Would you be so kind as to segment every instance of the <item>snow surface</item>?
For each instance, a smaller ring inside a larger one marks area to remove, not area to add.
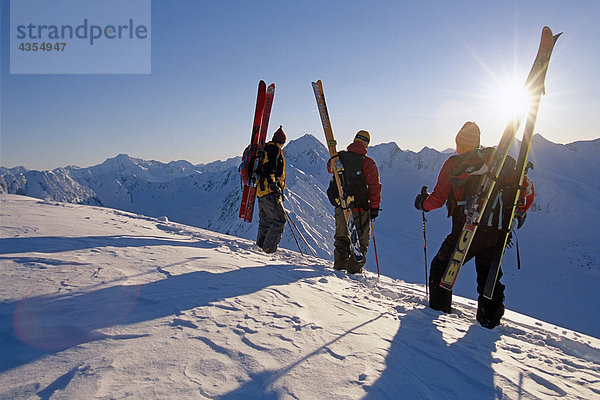
[[[121,398],[316,399],[591,399],[600,397],[600,339],[508,311],[501,326],[490,331],[475,323],[475,301],[455,296],[455,313],[447,315],[426,308],[424,287],[368,272],[354,278],[332,269],[332,262],[282,249],[272,256],[260,252],[249,240],[107,208],[43,201],[22,196],[0,195],[0,399]],[[586,301],[579,292],[563,301],[573,304]]]
[[[529,172],[536,186],[536,198],[523,229],[518,231],[522,269],[517,271],[515,248],[507,250],[503,263],[506,305],[515,311],[600,338],[600,321],[598,317],[600,266],[600,139],[563,145],[549,142],[539,135],[534,135],[530,156],[536,168]],[[67,167],[49,171],[29,171],[24,168],[0,169],[0,193],[20,194],[36,198],[104,206],[155,217],[165,217],[169,220],[253,240],[257,231],[257,211],[253,224],[240,223],[238,216],[241,193],[238,169],[240,157],[195,166],[185,161],[165,163],[144,160],[121,154],[97,166],[87,168]],[[381,212],[374,225],[381,274],[389,277],[419,284],[424,282],[423,235],[421,213],[414,209],[413,202],[422,185],[434,187],[440,167],[450,154],[429,148],[416,152],[400,149],[396,142],[369,146],[369,155],[377,161],[383,186]],[[288,174],[285,207],[319,257],[332,259],[334,227],[333,211],[325,193],[330,177],[324,166],[330,155],[323,144],[310,134],[288,143],[284,148]],[[428,263],[432,259],[451,227],[443,208],[427,213]],[[474,267],[471,261],[461,271],[454,292],[464,297],[477,298]],[[286,228],[280,247],[297,250],[291,230]],[[371,249],[367,255],[367,270],[376,271],[375,260]],[[511,150],[513,154],[519,153],[517,140]],[[575,296],[578,301],[569,301]]]

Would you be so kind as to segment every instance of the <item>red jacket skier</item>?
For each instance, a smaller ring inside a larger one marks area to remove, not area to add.
[[[445,239],[431,264],[429,280],[429,306],[433,309],[451,313],[452,292],[440,287],[439,285],[466,220],[465,205],[467,199],[473,192],[482,175],[487,172],[487,163],[494,151],[493,147],[480,149],[480,129],[474,122],[466,122],[456,136],[457,155],[451,156],[444,164],[439,174],[433,193],[429,194],[424,191],[415,198],[415,207],[420,210],[429,211],[436,209],[446,204],[448,208],[448,215],[452,217],[452,231]],[[491,329],[498,325],[504,313],[504,286],[500,281],[503,271],[499,272],[494,292],[491,301],[482,295],[495,247],[501,231],[507,227],[506,214],[499,208],[494,209],[495,203],[491,198],[467,255],[466,261],[475,258],[477,277],[478,306],[477,319],[482,326]],[[524,184],[525,190],[521,191],[521,200],[517,213],[520,226],[524,220],[525,213],[532,203],[534,196],[534,188],[529,178],[525,177]],[[508,157],[499,178],[498,187],[505,180],[509,180],[514,169],[515,159]],[[502,207],[503,202],[498,200],[496,207]],[[495,196],[501,197],[503,193],[498,191]]]
[[[356,134],[353,142],[348,146],[346,151],[339,151],[339,159],[344,167],[344,178],[345,184],[344,189],[348,202],[351,207],[359,238],[362,253],[366,256],[370,240],[370,219],[374,219],[378,216],[381,199],[381,186],[378,169],[374,160],[367,156],[367,147],[370,141],[370,133],[362,129]],[[333,178],[327,192],[330,201],[335,207],[335,215],[336,229],[334,245],[334,268],[338,270],[345,270],[349,273],[360,273],[366,261],[366,257],[361,262],[357,262],[350,254],[350,240],[343,211],[340,205],[337,187]],[[327,163],[328,172],[333,173],[331,163]]]

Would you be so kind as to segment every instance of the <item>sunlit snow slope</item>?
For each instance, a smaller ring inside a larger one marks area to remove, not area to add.
[[[368,273],[354,278],[333,270],[329,261],[282,250],[271,256],[262,253],[248,240],[111,209],[38,200],[21,196],[0,194],[0,398],[214,398],[225,399],[274,398],[465,399],[591,399],[600,396],[600,340],[508,311],[502,326],[491,331],[476,325],[474,302],[456,297],[455,314],[447,315],[426,308],[423,286]],[[585,302],[578,292],[564,301]]]

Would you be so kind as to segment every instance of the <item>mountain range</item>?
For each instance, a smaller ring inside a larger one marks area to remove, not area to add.
[[[508,250],[503,263],[507,307],[544,320],[600,337],[600,324],[593,316],[597,314],[595,306],[600,300],[596,285],[600,276],[600,235],[594,223],[600,221],[600,139],[577,142],[565,145],[549,142],[540,135],[534,135],[530,156],[535,168],[528,173],[535,183],[536,199],[524,226],[518,233],[522,270],[517,270],[514,250]],[[0,169],[0,193],[17,194],[49,200],[106,207],[165,219],[248,239],[256,236],[258,214],[252,224],[240,222],[237,217],[241,194],[238,170],[240,157],[198,165],[185,161],[161,162],[144,160],[121,154],[98,165],[86,168],[69,166],[49,171],[34,171],[21,167]],[[380,271],[384,275],[414,283],[423,283],[425,275],[422,215],[413,208],[413,200],[423,184],[434,187],[440,167],[450,154],[429,148],[416,152],[401,149],[395,142],[369,147],[369,154],[378,164],[383,187],[381,213],[374,226]],[[325,193],[330,177],[325,167],[329,155],[324,145],[312,135],[308,134],[288,143],[284,149],[288,178],[284,207],[319,257],[331,258],[334,228],[333,212]],[[450,223],[443,208],[426,214],[427,259],[429,263],[449,229]],[[454,293],[475,298],[474,268],[465,266]],[[282,240],[282,248],[298,249],[288,227]],[[573,292],[585,293],[588,300],[575,305],[567,300]],[[373,272],[376,267],[371,249],[366,267]],[[511,153],[518,153],[519,143],[515,141]]]

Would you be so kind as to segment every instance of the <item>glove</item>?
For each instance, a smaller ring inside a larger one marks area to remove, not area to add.
[[[515,218],[517,219],[517,229],[520,229],[523,225],[524,224],[527,217],[527,213],[520,210],[517,210],[515,214]]]
[[[423,209],[422,205],[425,200],[430,195],[427,191],[428,186],[423,186],[421,190],[421,193],[416,196],[414,204],[416,209],[418,210],[429,211]]]
[[[377,217],[379,213],[380,209],[378,208],[371,208],[370,211],[370,216],[371,220],[375,220]]]
[[[276,197],[280,197],[282,194],[281,189],[277,183],[275,182],[270,182],[269,185],[269,187],[271,190],[276,196]]]

